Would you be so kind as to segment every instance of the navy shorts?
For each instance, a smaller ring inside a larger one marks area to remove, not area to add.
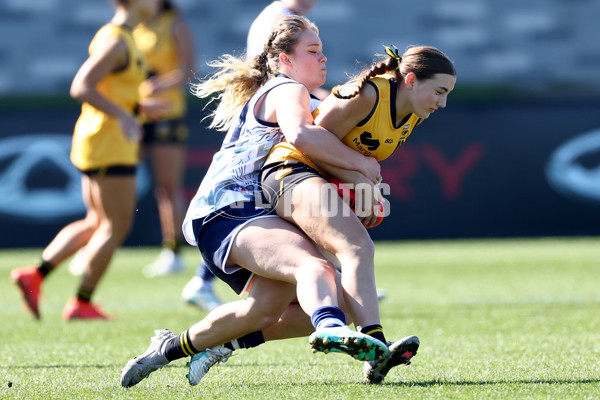
[[[226,283],[239,295],[243,294],[249,287],[253,273],[241,266],[225,267],[233,241],[238,232],[249,222],[260,218],[271,217],[277,217],[273,210],[269,210],[262,208],[256,208],[254,202],[243,202],[228,206],[201,218],[192,221],[193,231],[201,254],[208,268],[213,274]]]

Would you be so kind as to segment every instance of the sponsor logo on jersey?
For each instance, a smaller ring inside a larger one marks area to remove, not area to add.
[[[380,141],[377,139],[373,139],[372,133],[364,131],[360,136],[360,141],[363,145],[367,147],[368,150],[373,151],[377,150],[377,149],[380,145]]]

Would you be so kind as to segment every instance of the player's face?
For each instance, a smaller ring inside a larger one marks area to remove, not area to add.
[[[421,118],[425,119],[432,113],[439,108],[445,108],[447,101],[448,94],[453,90],[456,82],[456,76],[445,74],[435,74],[431,79],[423,80],[419,80],[415,79],[411,95],[412,104],[413,108],[413,112]]]
[[[311,91],[323,85],[326,79],[326,63],[327,59],[323,53],[323,48],[322,43],[318,35],[313,30],[305,30],[300,36],[297,44],[292,54],[287,55],[290,61],[288,76],[305,85]]]

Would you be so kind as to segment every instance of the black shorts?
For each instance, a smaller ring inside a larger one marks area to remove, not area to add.
[[[114,166],[104,167],[95,169],[85,170],[80,170],[81,172],[89,177],[119,176],[128,176],[135,175],[137,167],[133,166],[116,165]]]
[[[293,160],[287,160],[270,164],[263,167],[261,174],[261,187],[264,203],[274,209],[282,195],[299,183],[309,178],[322,176],[317,170],[301,162]]]
[[[141,142],[145,145],[162,144],[185,144],[189,136],[189,130],[183,118],[168,120],[147,123],[143,125],[144,134]]]

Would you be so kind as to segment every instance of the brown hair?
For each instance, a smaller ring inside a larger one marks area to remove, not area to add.
[[[292,15],[281,18],[265,44],[262,53],[249,60],[227,54],[221,56],[218,60],[207,63],[209,66],[218,69],[210,78],[198,84],[193,85],[193,91],[196,96],[203,98],[215,95],[211,100],[219,99],[219,106],[211,113],[212,121],[209,127],[221,130],[227,130],[234,123],[235,119],[243,107],[257,91],[262,86],[279,71],[279,57],[281,53],[292,54],[301,34],[307,30],[312,30],[318,34],[318,29],[316,25],[303,16]]]
[[[353,92],[347,95],[340,95],[341,86],[337,86],[332,89],[332,93],[335,97],[343,99],[349,99],[356,96],[367,81],[375,76],[393,73],[398,81],[411,72],[420,80],[426,80],[431,78],[436,74],[447,74],[456,76],[456,71],[453,62],[442,52],[435,47],[427,46],[413,46],[408,48],[401,57],[397,55],[389,56],[385,61],[373,64],[372,66],[362,71],[358,76],[354,77],[351,82],[358,82]]]

